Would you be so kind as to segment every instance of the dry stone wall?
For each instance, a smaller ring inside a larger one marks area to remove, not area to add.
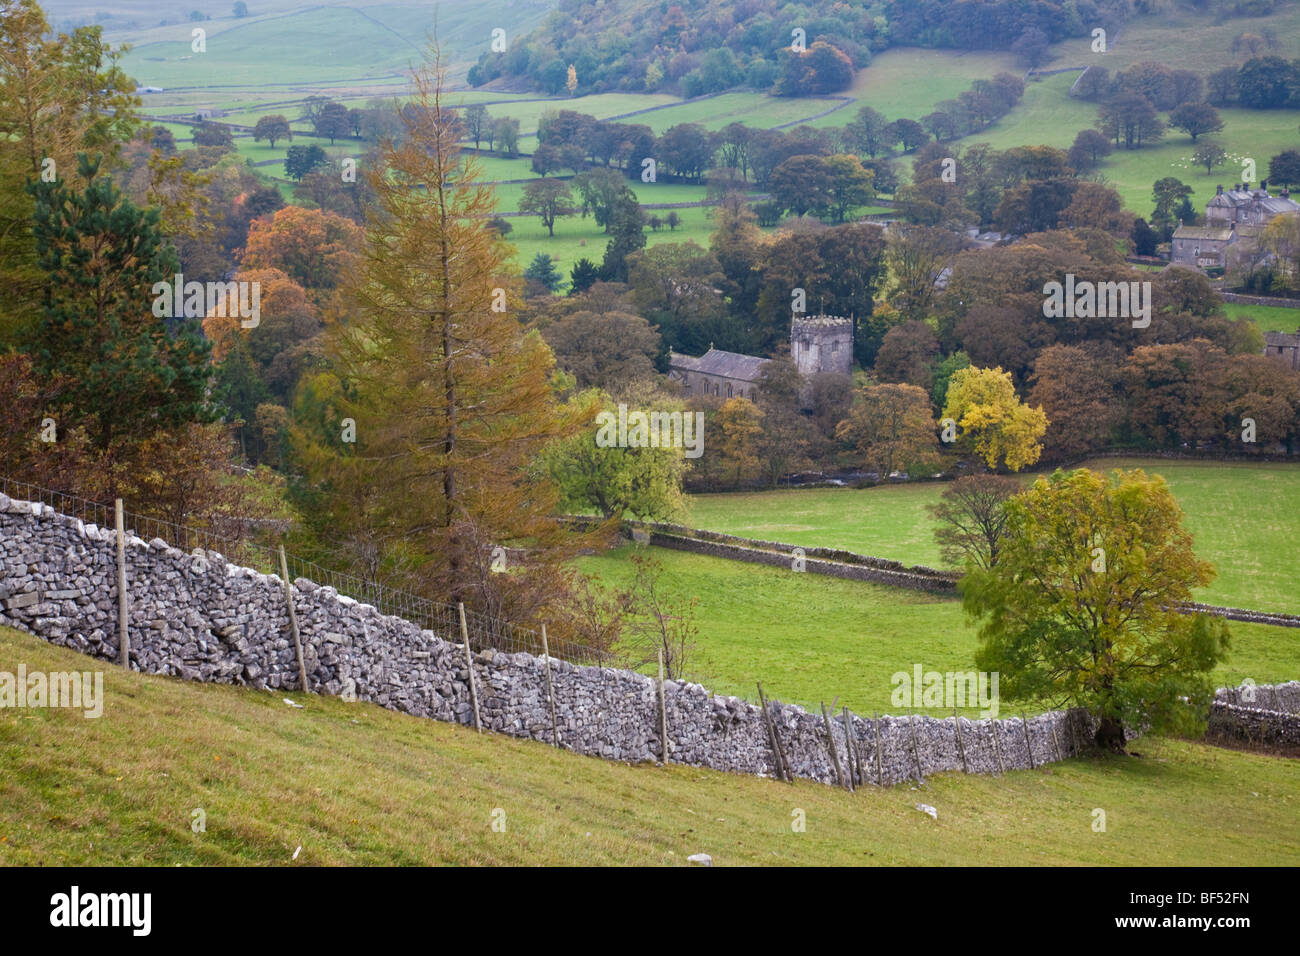
[[[1289,750],[1300,749],[1300,681],[1274,685],[1255,685],[1220,689],[1216,693],[1206,734],[1211,738]]]
[[[186,554],[161,541],[129,538],[126,553],[131,668],[144,672],[270,690],[297,689],[298,677],[282,580],[228,562],[218,553]],[[408,714],[464,724],[474,723],[464,646],[452,640],[299,577],[292,585],[310,691],[367,701]],[[0,497],[0,622],[109,662],[118,657],[115,532],[55,512],[46,505]],[[851,753],[841,718],[833,715],[829,728],[841,765],[864,782],[889,785],[943,771],[990,773],[1034,767],[1081,752],[1095,729],[1084,712],[1074,711],[1000,720],[888,716],[870,719],[850,714]],[[560,744],[573,751],[625,762],[657,761],[662,756],[657,683],[637,672],[552,661],[551,676]],[[774,776],[779,772],[761,708],[745,700],[712,694],[696,683],[667,681],[665,691],[670,761],[731,772]],[[493,731],[552,743],[545,659],[528,654],[485,651],[473,655],[473,670],[483,726]],[[769,711],[792,775],[833,784],[837,776],[827,748],[827,721],[797,706],[769,702]]]

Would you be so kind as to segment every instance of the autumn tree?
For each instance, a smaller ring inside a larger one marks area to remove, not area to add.
[[[968,564],[985,569],[995,566],[999,557],[1006,525],[1006,502],[1021,491],[1021,483],[1014,478],[992,474],[980,474],[960,477],[945,489],[938,503],[928,509],[938,522],[934,534],[944,560],[951,567],[962,568]]]
[[[292,141],[292,130],[286,117],[280,114],[260,116],[254,128],[253,135],[254,141],[268,140],[271,148],[275,149],[276,140],[285,139]]]
[[[320,146],[313,144],[309,146],[289,146],[284,163],[285,174],[295,180],[300,180],[314,169],[328,164],[328,156]]]
[[[1300,289],[1300,216],[1292,215],[1281,215],[1276,217],[1266,225],[1260,238],[1260,246],[1274,256],[1277,263],[1277,270],[1292,288]]]
[[[768,183],[772,200],[782,208],[800,216],[829,209],[832,202],[833,175],[824,158],[819,156],[800,155],[784,160],[771,172]]]
[[[852,447],[861,466],[877,472],[884,478],[903,469],[936,467],[939,463],[937,448],[937,432],[929,399],[924,389],[909,384],[887,384],[862,388],[850,416],[837,427],[837,437]]]
[[[724,306],[716,287],[722,279],[719,265],[712,253],[691,241],[681,243],[663,243],[631,253],[628,257],[628,280],[634,304],[645,314],[656,317],[662,314],[670,319],[673,328],[689,322],[703,322],[721,314]]]
[[[1053,458],[1067,457],[1103,448],[1120,418],[1120,370],[1116,362],[1097,352],[1080,346],[1056,344],[1042,350],[1035,359],[1028,401],[1043,410],[1050,422],[1044,441],[1045,451]]]
[[[555,221],[561,217],[572,216],[577,210],[572,201],[572,195],[568,185],[561,180],[542,178],[527,183],[518,209],[522,212],[537,215],[548,230],[548,235],[553,237]]]
[[[121,52],[102,42],[101,26],[82,26],[67,34],[55,35],[36,0],[9,0],[0,17],[0,288],[0,342],[12,344],[26,334],[40,309],[44,277],[36,262],[37,254],[31,224],[36,198],[25,188],[28,183],[55,178],[71,182],[78,175],[78,152],[112,154],[129,139],[138,121],[134,109],[140,101],[131,93],[136,87],[117,64]]]
[[[580,388],[594,387],[618,394],[638,382],[651,380],[655,374],[654,360],[661,350],[660,336],[649,322],[640,316],[621,311],[598,312],[582,309],[556,320],[543,329],[543,335],[553,351],[560,366],[575,377]]]
[[[224,149],[234,149],[234,144],[233,134],[229,128],[223,124],[207,121],[202,121],[194,128],[192,139],[194,146]]]
[[[1043,410],[1022,404],[1016,395],[1010,373],[998,368],[990,369],[972,367],[956,371],[950,381],[943,410],[943,418],[952,420],[958,430],[957,438],[959,446],[976,454],[992,469],[1000,464],[1014,472],[1037,461],[1043,449],[1039,443],[1049,423]]]
[[[704,455],[710,458],[710,464],[717,469],[728,484],[734,487],[754,480],[760,472],[761,466],[757,447],[762,431],[763,412],[746,398],[734,397],[727,400],[716,413],[708,429]]]
[[[1281,152],[1270,159],[1268,174],[1268,183],[1286,186],[1300,186],[1300,151],[1289,149]]]
[[[1225,352],[1204,339],[1194,341],[1137,347],[1130,355],[1124,368],[1129,427],[1160,445],[1178,450],[1185,444],[1194,449],[1204,442],[1215,440],[1220,434],[1226,396],[1224,389]]]
[[[895,224],[891,228],[885,250],[885,258],[893,285],[890,303],[909,319],[921,319],[928,315],[936,293],[936,283],[966,244],[961,237],[946,229],[921,225]]]
[[[459,122],[443,105],[444,74],[436,63],[415,71],[413,109],[402,112],[406,133],[400,145],[384,145],[381,168],[370,169],[378,207],[350,293],[355,306],[347,322],[331,325],[327,339],[328,368],[301,390],[294,439],[297,455],[323,504],[315,530],[348,564],[442,601],[462,601],[525,625],[567,594],[574,540],[553,519],[559,497],[552,484],[529,474],[529,466],[551,442],[576,434],[596,409],[582,402],[559,406],[552,385],[553,357],[539,334],[525,330],[510,311],[519,307],[508,249],[487,225],[494,202],[475,161],[458,153]],[[491,574],[488,558],[494,547],[527,547],[527,558],[508,574]],[[352,419],[354,444],[341,440],[344,419]],[[506,290],[505,312],[498,290]]]
[[[1001,674],[1000,692],[1005,699],[1037,702],[1056,707],[1084,706],[1099,721],[1096,743],[1122,752],[1128,727],[1191,734],[1203,727],[1213,694],[1212,670],[1226,655],[1230,639],[1226,622],[1208,615],[1180,613],[1179,604],[1193,600],[1193,589],[1209,585],[1216,575],[1211,563],[1196,559],[1181,510],[1164,480],[1137,470],[1103,476],[1084,469],[1038,479],[1030,489],[1006,502],[1006,525],[996,566],[971,569],[962,582],[963,607],[981,620],[976,666]]]
[[[1217,110],[1207,103],[1185,103],[1177,107],[1170,115],[1170,125],[1187,133],[1194,143],[1200,135],[1221,131],[1225,127]]]
[[[349,278],[358,261],[364,233],[355,223],[337,214],[287,205],[268,219],[257,219],[251,222],[241,264],[244,269],[279,269],[308,291],[318,303],[323,303],[330,293]]]
[[[684,507],[682,483],[686,468],[686,447],[660,443],[659,447],[634,447],[600,442],[602,423],[600,418],[581,433],[561,439],[546,448],[539,464],[559,492],[561,508],[585,514],[593,510],[605,518],[665,521],[677,516]],[[682,417],[683,441],[703,442],[702,430],[695,430],[694,412],[684,411],[664,395],[656,394],[652,386],[646,383],[621,396],[625,406],[640,412]],[[602,412],[616,422],[619,412],[617,402],[607,394],[598,395]],[[576,400],[586,402],[586,395]]]
[[[913,319],[892,328],[886,333],[876,357],[875,374],[883,383],[907,383],[927,390],[933,380],[935,367],[939,360],[940,350],[938,341],[932,329],[925,322]]]
[[[336,102],[328,102],[322,106],[319,113],[313,121],[314,133],[319,137],[328,137],[332,146],[336,139],[347,136],[351,127],[348,115],[348,109],[344,104]]]
[[[805,465],[816,435],[812,422],[803,414],[805,383],[783,343],[775,357],[762,365],[756,384],[756,404],[762,414],[760,434],[755,444],[755,450],[769,484],[775,487],[782,476]]]
[[[488,139],[487,132],[492,120],[489,116],[486,106],[477,103],[467,105],[463,111],[463,120],[466,132],[473,139],[475,149],[479,148],[481,141]]]

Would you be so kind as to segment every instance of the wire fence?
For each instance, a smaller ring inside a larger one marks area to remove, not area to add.
[[[462,644],[460,608],[370,579],[334,570],[285,552],[289,581],[304,578],[363,604],[371,605],[383,614],[405,619],[449,642]],[[256,542],[246,534],[228,535],[124,510],[125,532],[146,541],[161,540],[170,546],[193,553],[197,551],[218,553],[228,562],[276,576],[281,574],[280,549]],[[523,652],[541,656],[545,648],[553,658],[580,664],[616,666],[621,659],[613,652],[563,638],[544,641],[540,632],[498,617],[465,608],[465,630],[474,651],[489,649],[510,653]],[[0,474],[0,492],[12,499],[41,502],[61,514],[101,528],[116,528],[116,504],[106,504],[8,478]],[[253,525],[233,519],[230,526]]]

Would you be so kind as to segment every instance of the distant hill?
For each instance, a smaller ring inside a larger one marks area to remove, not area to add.
[[[1112,32],[1134,15],[1168,11],[1172,4],[1155,0],[881,0],[807,0],[797,6],[783,0],[563,0],[540,27],[503,51],[483,53],[469,73],[469,83],[480,85],[503,79],[554,95],[565,90],[571,64],[575,70],[578,94],[608,92],[665,92],[691,97],[740,86],[787,95],[819,95],[848,87],[852,75],[839,86],[823,82],[815,89],[800,86],[813,67],[809,57],[819,40],[843,55],[853,70],[863,69],[880,50],[902,46],[973,50],[1011,50],[1021,54],[1026,65],[1036,65],[1049,45],[1073,38],[1088,38],[1098,26]],[[1176,5],[1204,16],[1207,24],[1231,17],[1264,15],[1286,5],[1290,0],[1187,0]],[[798,42],[808,51],[800,56],[790,47]]]
[[[840,0],[805,0],[801,13],[784,0],[603,0],[561,0],[556,11],[534,32],[505,51],[483,53],[468,79],[478,85],[502,77],[526,77],[535,88],[554,94],[564,89],[570,63],[575,69],[579,92],[669,92],[693,96],[741,85],[798,94],[831,92],[835,89],[804,90],[789,88],[792,75],[797,79],[808,63],[793,64],[792,43],[799,42],[810,51],[819,40],[842,52],[855,70],[866,66],[875,52],[897,45],[1009,50],[1027,32],[1038,31],[1047,43],[1088,34],[1092,26],[1127,16],[1130,4],[1075,0],[894,0],[874,4]]]

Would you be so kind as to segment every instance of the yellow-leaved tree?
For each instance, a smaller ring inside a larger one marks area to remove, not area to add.
[[[943,419],[950,419],[957,430],[956,439],[960,447],[981,457],[990,468],[997,469],[1000,464],[1013,472],[1038,461],[1042,450],[1040,442],[1049,424],[1047,417],[1041,408],[1032,408],[1022,403],[1016,395],[1010,374],[999,367],[992,369],[971,367],[957,370],[950,380],[943,412]]]

